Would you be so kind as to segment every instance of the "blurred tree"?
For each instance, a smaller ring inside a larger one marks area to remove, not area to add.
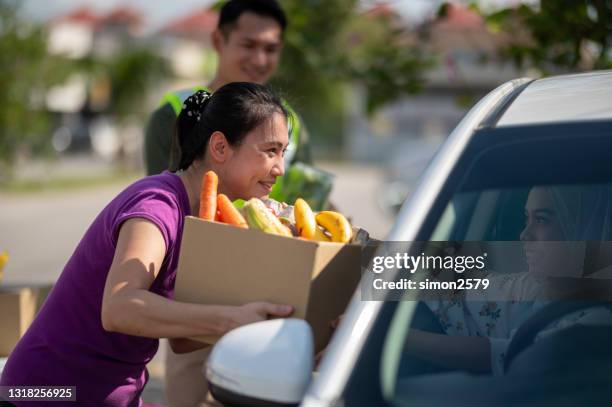
[[[336,71],[339,76],[358,82],[364,85],[367,91],[367,111],[371,114],[386,103],[393,101],[405,94],[419,92],[424,84],[423,74],[426,68],[430,68],[434,61],[425,55],[417,45],[416,37],[410,34],[404,22],[395,14],[391,14],[384,9],[379,12],[374,11],[364,14],[358,14],[349,20],[336,46],[345,50],[340,56],[340,65]]]
[[[118,54],[101,58],[91,54],[77,61],[49,54],[47,50],[47,34],[43,28],[21,17],[19,0],[0,0],[0,100],[1,104],[0,115],[0,181],[11,179],[14,163],[19,153],[38,154],[51,151],[50,144],[51,117],[46,108],[46,93],[52,86],[64,83],[75,73],[85,76],[90,86],[88,105],[97,103],[91,99],[101,90],[109,89],[103,108],[97,107],[96,111],[109,114],[118,124],[119,132],[131,116],[142,120],[150,107],[149,95],[157,83],[168,71],[165,62],[149,47],[126,40]]]
[[[612,43],[612,0],[577,0],[560,2],[556,0],[540,0],[538,7],[524,4],[514,8],[507,8],[489,14],[483,13],[490,28],[498,32],[507,32],[507,45],[502,51],[502,56],[511,60],[519,67],[535,67],[546,73],[558,68],[576,70],[604,69],[612,67],[611,47]]]
[[[319,144],[340,144],[343,131],[345,102],[345,86],[359,83],[366,91],[367,96],[366,105],[367,113],[372,114],[386,103],[391,102],[404,94],[418,92],[424,81],[421,74],[432,63],[424,57],[415,43],[411,41],[404,23],[396,13],[386,6],[380,6],[368,11],[360,9],[358,0],[283,0],[282,4],[288,16],[289,24],[285,37],[284,56],[278,73],[271,83],[281,91],[304,118],[310,132]],[[215,6],[219,8],[223,1],[218,1]]]
[[[132,116],[139,116],[144,117],[150,109],[148,105],[148,95],[155,87],[156,83],[169,74],[168,68],[164,60],[150,49],[143,46],[130,49],[125,49],[108,62],[102,63],[99,68],[101,73],[107,75],[110,83],[111,91],[111,96],[108,110],[118,121],[122,121]]]
[[[19,152],[41,153],[49,147],[48,139],[49,117],[45,110],[45,99],[46,89],[66,79],[72,69],[70,63],[60,58],[49,56],[46,51],[45,35],[42,28],[25,21],[19,14],[20,0],[0,0],[0,175],[0,183],[11,178],[13,165]]]
[[[410,40],[404,22],[391,10],[385,7],[368,11],[360,10],[358,0],[285,0],[283,5],[289,17],[289,25],[286,37],[281,68],[273,83],[295,98],[295,105],[304,116],[312,134],[321,141],[339,140],[343,130],[345,94],[343,90],[348,84],[360,84],[366,91],[366,112],[371,114],[384,105],[407,93],[413,93],[419,90],[424,81],[421,74],[430,63]]]
[[[129,156],[128,147],[129,141],[126,136],[127,129],[130,123],[143,123],[150,109],[149,100],[149,95],[161,81],[165,77],[170,73],[166,61],[146,46],[141,46],[124,49],[109,61],[100,64],[100,73],[108,78],[111,90],[109,103],[107,111],[115,120],[118,125],[120,140],[120,147],[116,162],[120,169],[125,170],[134,169],[134,157]],[[139,148],[136,152],[140,158],[140,149]]]

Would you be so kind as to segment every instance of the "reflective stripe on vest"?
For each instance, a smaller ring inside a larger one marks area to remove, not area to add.
[[[288,132],[290,137],[288,146],[285,152],[284,159],[285,168],[288,168],[294,157],[297,151],[299,143],[300,123],[299,117],[297,115],[288,103],[283,99],[282,101],[283,105],[288,113]]]

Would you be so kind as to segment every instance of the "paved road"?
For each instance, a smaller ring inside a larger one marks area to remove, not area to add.
[[[116,184],[90,189],[29,194],[5,195],[0,198],[0,250],[8,250],[10,258],[4,271],[4,284],[23,283],[52,282],[56,279],[86,230],[97,214],[121,189],[123,185]]]
[[[5,194],[0,195],[0,250],[9,250],[10,258],[4,272],[5,284],[51,282],[56,280],[80,239],[99,211],[119,192],[125,187],[126,183],[115,184],[88,189],[17,195]],[[329,164],[321,166],[337,175],[331,199],[347,216],[352,217],[353,223],[368,230],[374,237],[383,238],[391,226],[391,221],[377,205],[376,198],[382,178],[381,171],[373,167],[354,165],[336,165]]]

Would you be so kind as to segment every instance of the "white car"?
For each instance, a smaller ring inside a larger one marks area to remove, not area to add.
[[[307,324],[295,319],[269,321],[244,327],[230,333],[217,344],[209,362],[208,378],[216,397],[223,402],[238,405],[301,405],[309,407],[336,406],[387,406],[612,405],[612,321],[558,330],[544,339],[535,339],[544,328],[573,312],[609,304],[600,297],[595,301],[566,304],[551,313],[536,312],[526,318],[524,326],[512,334],[502,375],[476,374],[458,371],[412,376],[402,374],[405,356],[406,337],[417,301],[363,301],[364,278],[326,352],[318,372],[312,375],[312,342]],[[534,186],[570,185],[579,189],[595,185],[606,191],[612,183],[612,70],[531,80],[527,78],[514,80],[500,86],[475,105],[444,143],[421,178],[418,188],[402,206],[395,224],[386,241],[517,241],[526,228],[524,216],[527,195]],[[586,216],[598,213],[594,223],[599,235],[582,235],[583,240],[612,241],[612,203],[585,202],[581,206]],[[544,225],[547,220],[535,219],[535,224]]]

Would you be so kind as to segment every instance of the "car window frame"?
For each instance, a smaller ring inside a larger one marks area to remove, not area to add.
[[[466,181],[473,170],[478,159],[497,148],[513,144],[569,139],[576,139],[578,130],[581,137],[604,138],[612,147],[612,121],[606,120],[587,121],[519,126],[507,126],[499,128],[483,127],[474,132],[465,149],[451,169],[450,174],[430,208],[421,227],[418,231],[416,240],[427,241],[431,236],[453,196],[459,191],[466,190]],[[342,392],[343,400],[360,400],[376,401],[379,406],[389,401],[383,396],[381,379],[383,366],[381,365],[386,337],[400,302],[385,302],[381,308],[380,313],[361,350],[353,372]],[[369,384],[376,389],[364,393],[363,384],[365,378],[377,380]],[[506,186],[523,187],[523,184],[513,185],[502,184],[495,187],[500,188]],[[374,372],[365,366],[378,367]],[[612,167],[608,175],[612,181]]]

